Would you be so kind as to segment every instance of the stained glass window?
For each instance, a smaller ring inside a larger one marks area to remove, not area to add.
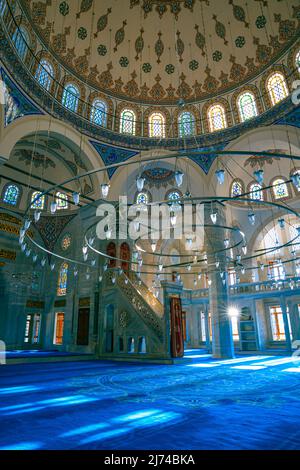
[[[15,206],[17,205],[20,194],[20,190],[19,187],[13,184],[9,184],[5,189],[3,197],[3,202],[10,205]]]
[[[267,87],[271,100],[272,104],[274,105],[281,101],[288,96],[288,90],[285,78],[281,73],[277,72],[273,74],[272,74],[268,80],[267,83]]]
[[[152,113],[149,118],[149,136],[151,137],[164,138],[165,136],[165,120],[164,116],[160,113]]]
[[[231,197],[239,196],[243,193],[243,189],[242,185],[240,181],[234,180],[231,186]]]
[[[41,192],[37,191],[36,191],[32,193],[31,200],[31,209],[38,209],[43,210],[45,205],[45,197]],[[41,197],[38,197],[39,196]]]
[[[192,113],[188,112],[184,112],[182,113],[181,113],[178,120],[179,130],[179,136],[181,137],[190,136],[195,134],[195,119]]]
[[[52,66],[48,61],[44,60],[42,60],[37,68],[35,76],[40,85],[46,89],[48,91],[49,91],[51,86],[53,75],[54,77],[54,71]]]
[[[141,192],[137,194],[136,199],[136,203],[139,204],[148,204],[149,202],[149,195],[145,192]]]
[[[126,134],[135,135],[136,123],[136,118],[135,114],[132,110],[126,109],[122,111],[120,118],[120,132]]]
[[[64,209],[68,209],[68,198],[67,194],[66,194],[62,192],[58,192],[56,193],[56,197],[57,209],[59,210]]]
[[[90,118],[92,122],[100,126],[105,127],[106,127],[107,123],[107,106],[105,102],[99,99],[97,99],[93,101]]]
[[[71,84],[68,84],[64,89],[62,99],[62,103],[65,107],[74,112],[77,112],[78,108],[80,93],[77,87]]]
[[[209,125],[210,131],[212,132],[223,129],[227,127],[225,112],[224,107],[221,105],[218,104],[211,106],[208,111],[208,115]]]
[[[173,202],[177,202],[179,198],[180,199],[182,197],[179,191],[175,190],[173,190],[169,192],[167,197],[169,201]]]
[[[259,200],[263,200],[263,196],[262,187],[261,185],[257,183],[254,183],[250,185],[250,196],[252,199]]]
[[[288,189],[287,186],[286,182],[282,179],[275,179],[277,180],[273,181],[273,191],[274,197],[275,199],[279,199],[289,197]]]
[[[68,263],[64,262],[61,266],[59,273],[57,289],[57,296],[62,296],[66,295],[67,289],[68,268]]]
[[[297,68],[299,73],[300,73],[300,49],[296,55],[295,62],[295,64]]]
[[[62,239],[61,244],[61,246],[63,250],[67,250],[70,247],[72,238],[71,237],[71,236],[68,232],[67,235],[66,233]]]
[[[243,122],[254,117],[258,115],[256,103],[254,94],[250,92],[244,92],[238,99],[238,105],[241,121]]]
[[[55,323],[54,334],[53,343],[57,345],[62,345],[63,343],[64,323],[64,313],[62,312],[57,312],[55,316]]]
[[[19,55],[24,61],[27,52],[27,48],[29,44],[29,36],[27,32],[24,27],[20,26],[22,27],[17,27],[13,35],[12,40]]]

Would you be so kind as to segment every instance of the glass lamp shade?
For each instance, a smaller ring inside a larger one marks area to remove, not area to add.
[[[225,177],[225,173],[223,169],[218,169],[220,170],[216,170],[215,174],[218,184],[222,185],[223,184],[224,184]]]
[[[294,174],[292,175],[291,176],[291,180],[296,189],[299,190],[300,184],[300,174]]]
[[[138,176],[136,180],[137,189],[140,193],[143,190],[145,181],[145,178],[141,176]]]
[[[75,205],[78,205],[79,203],[80,198],[80,194],[77,192],[73,192],[72,197],[73,195],[73,200]]]
[[[216,224],[217,220],[217,212],[215,211],[211,213],[210,215],[211,221],[212,219],[213,224]]]
[[[178,170],[175,173],[175,178],[176,184],[179,188],[182,185],[183,181],[184,173],[182,171]]]
[[[56,211],[57,209],[57,204],[54,200],[53,202],[51,202],[50,206],[50,210],[53,215]]]
[[[261,185],[263,184],[264,178],[264,171],[262,169],[254,171],[253,175],[256,181]]]
[[[285,228],[285,221],[282,217],[281,219],[278,219],[278,223],[280,228],[283,229]]]
[[[25,230],[28,230],[31,224],[31,223],[30,219],[26,219],[24,223],[24,226]]]
[[[170,217],[170,222],[173,227],[176,225],[177,217],[174,212],[173,212]]]
[[[248,219],[250,224],[253,225],[255,224],[255,214],[253,213],[249,213],[248,215]]]
[[[156,244],[157,243],[153,242],[151,244],[151,249],[153,253],[155,252],[156,248]]]
[[[101,190],[102,196],[105,200],[107,198],[109,191],[110,185],[107,183],[102,183],[101,186]]]
[[[108,229],[105,233],[106,237],[107,240],[111,239],[112,233],[112,231],[109,227]]]
[[[39,221],[41,216],[41,212],[39,211],[35,211],[34,214],[34,218],[35,222],[38,222]]]

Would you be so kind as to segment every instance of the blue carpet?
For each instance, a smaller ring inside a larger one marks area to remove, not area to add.
[[[0,449],[132,449],[160,450],[195,449],[300,449],[300,362],[287,357],[256,356],[250,357],[239,357],[233,361],[217,361],[199,351],[189,351],[190,363],[173,365],[132,364],[100,361],[14,365],[0,366]]]

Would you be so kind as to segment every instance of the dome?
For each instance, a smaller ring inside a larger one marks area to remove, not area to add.
[[[299,11],[298,1],[289,2],[290,16],[284,2],[275,2],[240,0],[231,0],[224,2],[217,0],[104,0],[100,2],[91,0],[52,2],[38,2],[28,0],[20,2],[26,9],[27,19],[34,32],[57,63],[79,80],[110,96],[141,103],[162,104],[173,104],[182,99],[189,103],[211,97],[235,88],[256,77],[271,64],[280,61],[280,57],[297,38]]]

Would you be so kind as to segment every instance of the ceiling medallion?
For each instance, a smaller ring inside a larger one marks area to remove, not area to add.
[[[196,0],[130,0],[130,9],[137,5],[141,5],[144,12],[145,19],[151,11],[152,13],[154,6],[160,18],[168,11],[168,7],[170,8],[171,14],[172,12],[177,20],[178,16],[181,11],[181,7],[188,8],[192,13]],[[209,0],[200,0],[202,1],[206,1],[207,4]]]

